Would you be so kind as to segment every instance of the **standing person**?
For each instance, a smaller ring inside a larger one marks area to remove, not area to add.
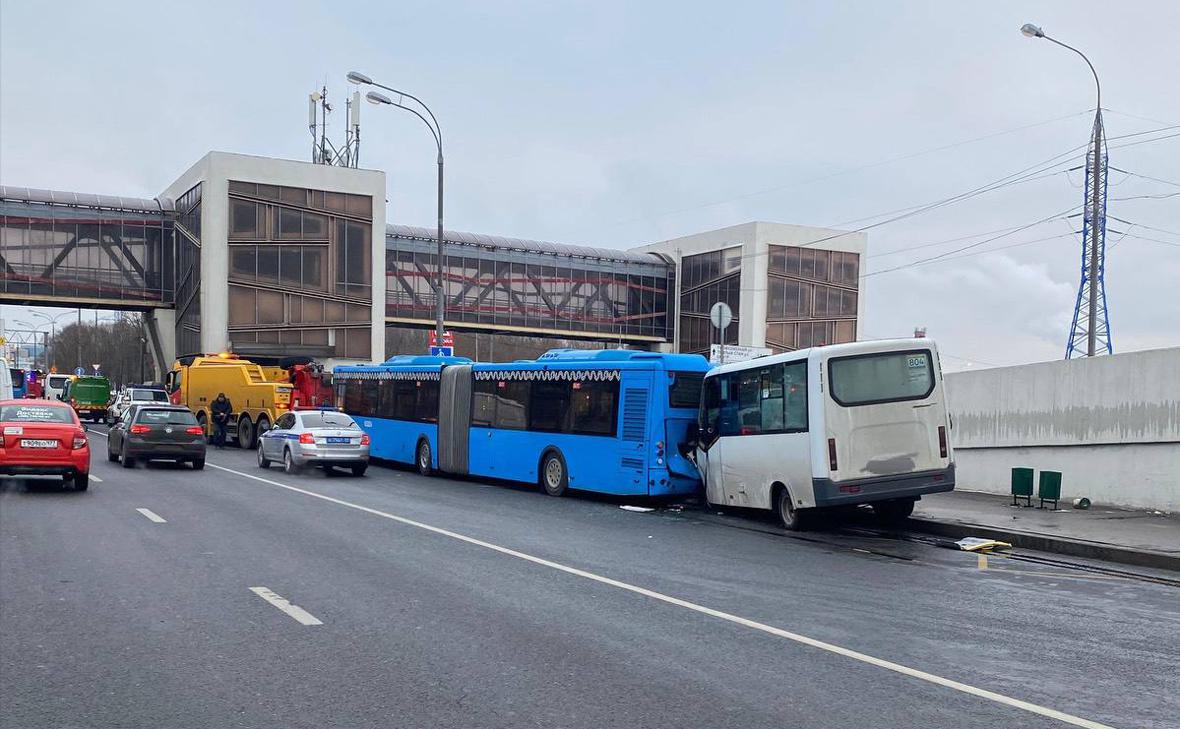
[[[219,448],[224,448],[226,437],[226,428],[229,416],[232,411],[232,405],[223,392],[218,394],[217,398],[212,402],[211,409],[214,429],[213,436],[214,445]]]

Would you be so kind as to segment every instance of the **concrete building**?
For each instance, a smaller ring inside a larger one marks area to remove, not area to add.
[[[174,319],[176,353],[232,351],[244,354],[300,354],[328,360],[367,360],[384,357],[384,331],[373,323],[384,322],[385,276],[380,264],[385,217],[385,176],[382,172],[216,152],[208,153],[162,193],[161,198],[176,201],[177,276]]]
[[[867,244],[867,233],[763,222],[752,222],[638,247],[636,251],[661,255],[674,264],[678,272],[675,295],[679,307],[673,347],[680,352],[707,353],[710,344],[718,342],[718,334],[709,321],[709,310],[716,301],[726,302],[733,313],[733,323],[725,333],[725,344],[769,348],[777,352],[817,345],[855,341],[864,317],[864,299],[859,290],[859,272]]]

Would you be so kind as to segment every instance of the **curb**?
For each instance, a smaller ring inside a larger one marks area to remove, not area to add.
[[[915,517],[911,517],[905,524],[906,529],[921,533],[958,538],[973,536],[1004,541],[1021,548],[1150,568],[1180,572],[1180,555],[1148,550],[1138,549],[1107,543],[1067,538],[1039,533],[1004,529],[962,522],[949,522]]]

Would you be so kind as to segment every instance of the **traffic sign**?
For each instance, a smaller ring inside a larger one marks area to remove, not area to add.
[[[732,310],[725,302],[715,302],[710,309],[710,320],[714,327],[723,331],[729,326],[732,321]]]
[[[440,346],[453,348],[454,344],[454,339],[453,332],[444,330],[441,345],[437,340],[437,332],[434,330],[430,330],[429,337],[429,345],[432,347]]]
[[[85,367],[79,366],[75,368],[74,374],[77,376],[85,376]]]
[[[430,352],[431,356],[446,357],[452,357],[454,350],[453,346],[430,346]]]
[[[709,363],[720,364],[727,362],[739,362],[769,355],[773,352],[770,348],[733,345],[728,344],[724,345],[724,356],[722,356],[722,347],[717,344],[710,344]]]

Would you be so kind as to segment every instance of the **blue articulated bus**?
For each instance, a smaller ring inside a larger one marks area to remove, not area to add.
[[[333,373],[339,407],[352,416],[370,436],[370,456],[376,458],[410,464],[416,463],[416,451],[421,443],[427,443],[427,455],[437,452],[441,372],[448,366],[470,366],[473,362],[465,357],[395,356],[379,365],[337,366]],[[426,471],[435,465],[428,458]]]
[[[571,489],[630,496],[664,496],[694,493],[700,486],[699,472],[679,449],[696,417],[703,378],[710,366],[702,356],[635,351],[554,349],[534,360],[497,364],[474,363],[463,358],[396,357],[380,365],[336,367],[334,374],[344,410],[353,416],[371,436],[373,456],[413,464],[424,474],[436,471],[538,484],[550,495],[559,496]]]

